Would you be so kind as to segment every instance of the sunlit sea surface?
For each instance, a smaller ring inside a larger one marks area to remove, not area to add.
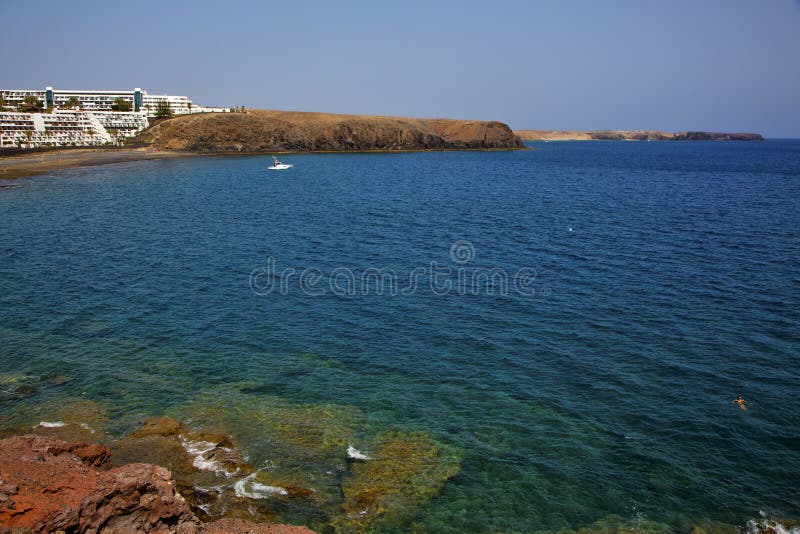
[[[278,511],[278,519],[324,529],[335,523],[339,485],[350,476],[346,447],[372,455],[389,436],[432,444],[436,451],[422,463],[433,479],[408,477],[396,508],[367,527],[378,531],[523,532],[595,528],[617,520],[642,529],[683,529],[716,521],[741,527],[754,518],[800,518],[800,140],[771,140],[759,143],[599,142],[540,143],[533,151],[378,154],[286,155],[291,171],[268,172],[269,157],[186,158],[75,169],[6,184],[0,195],[0,426],[48,418],[47,409],[89,399],[107,415],[108,440],[119,438],[152,416],[167,415],[198,425],[213,412],[256,468],[267,472],[286,458],[297,458],[312,489],[335,505],[292,507],[264,493],[261,505]],[[293,453],[290,440],[276,445],[274,428],[303,435],[304,424],[326,440],[325,458]],[[741,393],[749,405],[745,412],[730,402]]]

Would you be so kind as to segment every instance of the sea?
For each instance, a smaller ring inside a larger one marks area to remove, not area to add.
[[[286,154],[289,171],[268,171],[270,156],[187,157],[70,169],[4,183],[0,191],[0,427],[58,424],[89,404],[108,441],[118,440],[150,417],[167,415],[198,427],[213,424],[229,433],[259,476],[239,483],[237,493],[285,521],[325,531],[426,532],[640,532],[740,531],[800,518],[800,139],[757,142],[528,142],[530,150],[397,153]],[[283,479],[320,497],[295,504],[279,488]],[[731,402],[742,394],[747,410]]]

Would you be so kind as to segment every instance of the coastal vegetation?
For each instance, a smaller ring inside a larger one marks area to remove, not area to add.
[[[33,95],[29,95],[24,98],[22,103],[19,106],[18,111],[26,113],[40,113],[44,109],[44,105],[37,97]]]
[[[132,106],[130,102],[120,97],[115,100],[111,107],[113,111],[127,112],[131,111]]]
[[[155,118],[167,118],[173,116],[173,111],[168,101],[160,100],[157,104],[155,114]]]

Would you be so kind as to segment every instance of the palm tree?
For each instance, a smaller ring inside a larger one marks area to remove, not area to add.
[[[33,113],[40,112],[44,107],[43,103],[34,95],[27,95],[24,99],[22,105],[21,103],[19,107],[19,111],[29,113]]]
[[[115,111],[127,112],[131,110],[131,103],[125,100],[121,97],[116,99],[110,108]]]
[[[157,104],[155,116],[158,118],[166,118],[172,116],[173,112],[169,102],[165,100],[159,100]]]

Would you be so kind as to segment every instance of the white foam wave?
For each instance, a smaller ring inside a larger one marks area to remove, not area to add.
[[[276,486],[271,486],[260,483],[256,480],[256,473],[255,473],[237,481],[234,485],[234,491],[237,497],[245,497],[255,499],[262,499],[267,498],[273,495],[289,495],[286,489]]]
[[[186,439],[182,439],[182,444],[187,453],[193,457],[193,466],[198,469],[212,472],[217,475],[225,478],[229,478],[237,474],[239,470],[238,468],[232,471],[227,470],[223,464],[213,459],[205,457],[208,453],[217,448],[227,453],[233,453],[231,449],[223,447],[218,447],[215,443],[204,441],[191,441]]]
[[[751,520],[747,522],[747,534],[758,534],[762,532],[773,532],[776,534],[800,534],[800,527],[787,527],[775,520],[770,519],[765,512],[760,511],[761,519],[757,521],[755,520]]]
[[[67,425],[67,423],[60,421],[49,422],[47,421],[42,421],[33,428],[39,427],[46,428],[58,428],[63,427]]]
[[[360,460],[365,461],[371,459],[369,456],[361,452],[355,448],[351,445],[349,445],[347,450],[347,454],[348,458],[355,460]]]

